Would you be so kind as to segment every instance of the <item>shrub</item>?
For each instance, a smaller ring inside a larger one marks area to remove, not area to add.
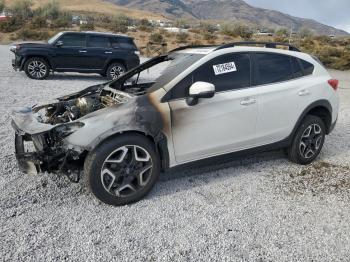
[[[47,31],[43,31],[35,30],[24,28],[25,29],[21,29],[16,35],[17,39],[28,40],[39,40],[48,39],[50,35],[49,34]]]
[[[4,21],[1,21],[0,24],[0,32],[8,33],[13,32],[19,29],[23,26],[24,23],[23,20],[19,19],[15,17],[12,17]]]
[[[123,15],[120,15],[115,17],[112,20],[110,29],[115,32],[126,33],[128,30],[129,19],[128,17]]]
[[[177,43],[187,43],[188,35],[188,34],[184,32],[179,32],[181,33],[177,33],[176,38]]]
[[[11,4],[10,9],[11,13],[12,12],[14,18],[15,16],[18,21],[23,21],[23,23],[27,20],[33,16],[33,11],[32,13],[31,6],[32,4],[30,0],[16,0]]]
[[[56,19],[51,21],[51,27],[54,28],[63,28],[70,27],[71,25],[72,19],[72,15],[68,12],[64,12]]]
[[[42,16],[48,19],[53,20],[59,19],[60,16],[62,12],[60,6],[59,2],[55,0],[50,0],[50,1],[41,7],[38,8],[35,12],[36,15]]]
[[[162,34],[158,33],[154,33],[150,35],[150,42],[157,44],[161,44],[163,41],[164,40]]]
[[[45,17],[41,16],[34,16],[34,17],[31,22],[31,27],[32,29],[39,28],[46,28],[47,26],[47,21]]]
[[[94,23],[93,21],[89,21],[88,23],[80,25],[80,30],[83,31],[91,31],[95,29]]]

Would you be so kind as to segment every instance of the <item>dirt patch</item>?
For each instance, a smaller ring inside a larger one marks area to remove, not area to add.
[[[290,193],[305,194],[310,194],[317,195],[326,193],[327,194],[335,194],[339,193],[350,192],[350,167],[347,166],[337,165],[322,161],[316,162],[306,167],[302,167],[299,171],[283,173],[284,181],[280,185],[283,191]]]

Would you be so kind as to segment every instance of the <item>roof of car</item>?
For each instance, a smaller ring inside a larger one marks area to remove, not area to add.
[[[298,48],[288,43],[268,42],[257,42],[252,41],[248,42],[236,42],[227,44],[219,45],[211,45],[203,46],[199,45],[195,46],[194,45],[190,46],[185,46],[179,47],[169,52],[191,53],[204,54],[208,54],[215,51],[226,49],[233,49],[231,48],[240,49],[241,46],[247,50],[245,51],[253,51],[262,50],[266,51],[266,49],[271,50],[291,51],[296,52],[301,52]],[[278,48],[282,46],[284,48]]]
[[[122,34],[118,34],[106,32],[87,31],[65,31],[62,33],[81,33],[94,35],[109,36],[118,37],[133,38],[127,35]]]

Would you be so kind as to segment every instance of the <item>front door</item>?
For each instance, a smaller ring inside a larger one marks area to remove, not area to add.
[[[251,76],[250,55],[242,53],[234,53],[220,56],[204,64],[177,85],[173,91],[173,96],[169,103],[171,109],[173,141],[177,163],[182,163],[231,152],[242,150],[253,146],[255,142],[256,125],[258,104],[256,90],[251,87]],[[214,84],[216,89],[216,93],[214,97],[209,99],[200,99],[198,104],[194,106],[188,106],[186,102],[186,94],[191,83],[199,81],[208,82]],[[187,91],[182,91],[178,89],[187,89]]]
[[[55,47],[54,55],[52,58],[53,63],[56,70],[63,70],[76,71],[76,69],[82,69],[86,68],[87,61],[86,60],[87,53],[86,46],[86,38],[85,34],[75,33],[67,33],[62,35],[60,39],[55,43],[61,42],[62,45]]]

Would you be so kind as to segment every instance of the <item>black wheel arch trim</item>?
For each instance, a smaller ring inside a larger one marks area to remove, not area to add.
[[[28,55],[24,57],[21,62],[20,69],[20,70],[24,70],[24,66],[25,64],[29,59],[37,57],[37,58],[44,59],[48,64],[50,68],[49,69],[49,70],[53,70],[55,68],[53,68],[49,58],[47,56],[43,55]]]

